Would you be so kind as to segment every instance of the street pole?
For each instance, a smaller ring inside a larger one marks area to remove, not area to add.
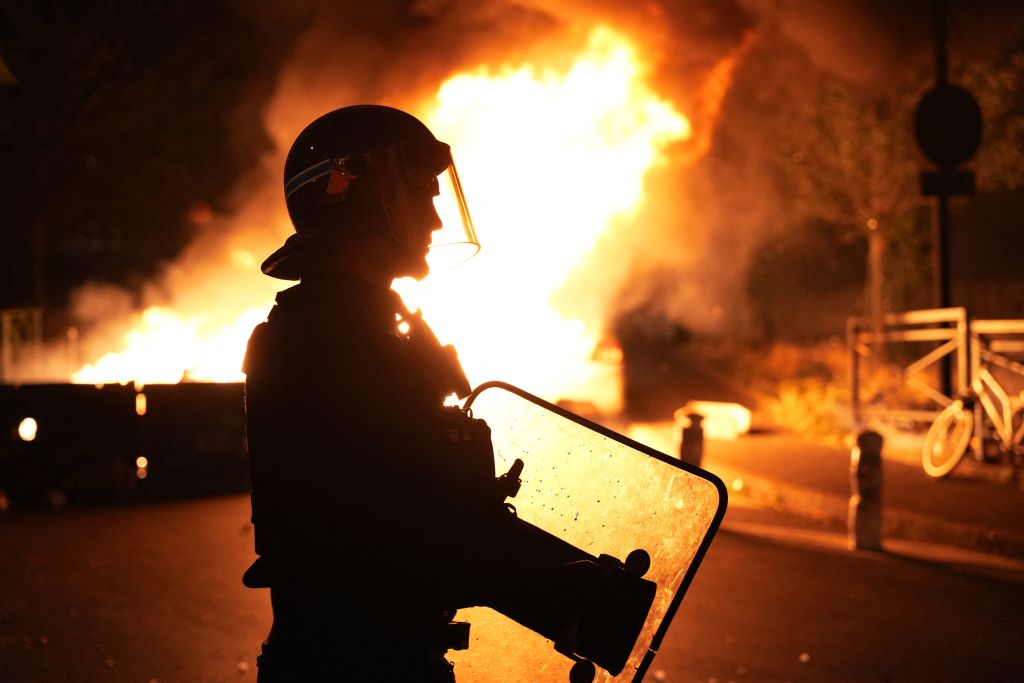
[[[976,100],[970,92],[949,82],[947,62],[947,0],[932,0],[935,40],[936,80],[934,87],[923,95],[915,113],[914,127],[918,144],[925,156],[935,164],[935,169],[922,172],[922,194],[935,198],[932,222],[932,260],[933,274],[932,303],[934,308],[947,308],[952,305],[951,288],[950,238],[951,228],[949,201],[951,196],[973,194],[975,187],[975,174],[960,167],[973,156],[981,142],[982,130],[982,116]],[[952,357],[947,354],[941,358],[939,382],[942,394],[951,398],[953,390]]]
[[[949,239],[950,235],[949,216],[949,187],[942,183],[935,198],[933,213],[933,304],[934,308],[948,308],[951,302],[950,295]],[[947,12],[948,8],[946,0],[934,0],[933,5],[936,57],[936,86],[940,87],[948,83],[947,47]],[[953,371],[951,355],[944,355],[940,362],[940,392],[946,396],[952,396],[952,379]],[[940,168],[940,174],[945,175],[953,171],[944,163]]]
[[[933,208],[933,223],[932,228],[934,249],[933,250],[933,307],[938,308],[946,308],[951,306],[950,281],[950,265],[949,242],[950,232],[949,193],[943,192],[936,196]],[[944,364],[949,365],[949,356],[944,358]],[[949,172],[947,168],[940,172]]]
[[[943,182],[937,189],[933,213],[933,307],[938,308],[946,308],[950,306],[949,227],[949,186]],[[933,12],[935,39],[936,88],[948,84],[947,53],[947,0],[933,0]],[[945,356],[942,365],[942,392],[949,397],[951,389],[951,367],[950,358]],[[955,170],[947,164],[941,164],[939,171],[940,175],[948,177]]]

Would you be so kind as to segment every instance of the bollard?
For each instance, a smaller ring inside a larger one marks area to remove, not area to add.
[[[848,545],[851,550],[860,549],[881,551],[882,503],[882,464],[881,457],[883,442],[882,436],[874,431],[864,430],[857,435],[856,446],[852,449],[850,472],[852,494],[849,503],[848,530]]]
[[[704,440],[702,424],[703,416],[696,413],[690,413],[685,416],[686,426],[682,429],[679,454],[682,461],[697,467],[701,466],[704,447]]]

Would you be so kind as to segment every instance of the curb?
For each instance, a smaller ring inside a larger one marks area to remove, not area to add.
[[[883,509],[882,520],[883,542],[886,538],[946,545],[972,551],[998,555],[1015,559],[1024,559],[1024,535],[1007,530],[983,527],[889,507]],[[759,476],[736,468],[715,466],[711,471],[723,480],[733,496],[741,496],[756,504],[820,521],[841,529],[846,529],[849,502],[848,498]]]

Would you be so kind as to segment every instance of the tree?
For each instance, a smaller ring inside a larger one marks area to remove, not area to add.
[[[962,70],[961,81],[977,98],[983,115],[984,125],[982,143],[977,156],[969,163],[977,171],[977,184],[980,191],[993,192],[1004,190],[1015,191],[1024,189],[1024,35],[1014,47],[998,57],[994,63],[970,63]]]
[[[913,231],[913,221],[900,220],[912,209],[922,204],[918,181],[921,166],[910,129],[910,119],[920,88],[902,87],[880,94],[873,94],[833,76],[822,74],[811,85],[808,92],[789,92],[787,118],[781,126],[776,167],[792,199],[795,218],[817,219],[862,232],[867,240],[866,296],[867,308],[876,329],[880,329],[886,306],[886,266],[890,244]]]

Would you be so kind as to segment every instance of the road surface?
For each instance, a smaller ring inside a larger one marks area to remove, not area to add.
[[[983,571],[883,554],[853,554],[803,522],[736,504],[705,560],[647,680],[687,683],[741,681],[1024,681],[1024,573]],[[184,502],[59,510],[12,510],[0,517],[0,681],[15,683],[40,681],[211,682],[255,681],[255,655],[271,619],[266,593],[242,588],[239,577],[252,557],[247,496],[230,496]],[[759,528],[776,530],[774,534],[756,533]]]

